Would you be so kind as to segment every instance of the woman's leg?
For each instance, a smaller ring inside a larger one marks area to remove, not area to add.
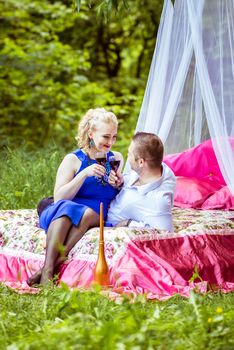
[[[47,284],[49,280],[53,278],[54,272],[55,263],[59,255],[61,250],[63,250],[63,245],[66,239],[72,225],[71,221],[68,217],[64,216],[51,222],[47,233],[46,248],[46,253],[44,265],[42,269],[42,274],[40,282],[42,284]]]
[[[85,211],[85,212],[82,218],[78,227],[73,225],[70,230],[67,236],[66,240],[64,244],[64,252],[58,258],[56,262],[56,266],[65,260],[67,256],[70,251],[75,245],[84,235],[90,228],[99,226],[99,215],[91,209],[90,208]]]
[[[88,208],[84,213],[84,214],[80,221],[79,226],[71,226],[71,227],[63,243],[64,243],[64,249],[60,250],[60,255],[58,251],[56,261],[53,261],[53,273],[54,271],[55,266],[56,267],[64,261],[65,261],[69,252],[74,246],[83,236],[87,231],[89,228],[100,225],[99,224],[99,215],[92,210],[92,209]],[[49,275],[48,272],[47,274],[45,268],[46,264],[45,264],[42,271],[42,274],[40,282],[42,284],[46,284],[51,277],[51,272],[50,265],[48,265],[47,271],[49,271]]]
[[[64,231],[68,230],[65,240],[63,243],[65,245],[63,250],[60,245],[60,252],[56,252],[61,254],[58,256],[53,266],[56,267],[60,264],[65,261],[69,252],[73,247],[83,236],[88,229],[92,227],[99,226],[99,215],[95,213],[92,209],[87,209],[84,214],[82,218],[78,227],[71,224],[70,220],[68,218],[70,225],[66,227],[63,227]],[[27,279],[27,283],[31,286],[40,283],[42,274],[43,267],[33,275]],[[50,244],[50,237],[53,233],[52,232],[50,236],[48,231],[47,237],[48,243],[46,244]],[[62,217],[52,222],[52,223],[66,217]]]
[[[63,216],[51,222],[48,231],[46,239],[46,255],[44,265],[41,269],[37,271],[34,275],[27,279],[27,283],[31,286],[34,284],[39,284],[41,279],[42,272],[43,268],[45,273],[44,276],[48,273],[48,279],[53,277],[53,272],[56,260],[60,252],[69,232],[71,228],[72,224],[69,218],[65,216]]]

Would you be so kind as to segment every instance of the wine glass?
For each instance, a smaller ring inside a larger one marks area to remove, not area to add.
[[[107,160],[107,156],[105,152],[96,152],[95,155],[95,159],[97,162],[99,164],[105,167]],[[101,178],[101,182],[103,185],[105,182],[105,177],[103,176]],[[97,176],[96,178],[99,182],[100,180]]]
[[[120,165],[120,159],[116,156],[110,156],[109,158],[109,162],[112,169],[115,173],[116,175],[117,173],[117,171]],[[116,186],[117,184],[117,179],[115,182]]]
[[[99,164],[105,167],[107,159],[107,157],[105,152],[96,152],[95,155],[95,159],[97,162]]]
[[[120,165],[120,159],[119,159],[115,156],[110,156],[109,158],[109,162],[112,169],[112,170],[116,171],[114,172],[116,173]]]

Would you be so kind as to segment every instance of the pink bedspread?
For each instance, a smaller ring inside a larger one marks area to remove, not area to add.
[[[200,211],[192,209],[184,209],[174,208],[174,233],[152,229],[105,228],[106,256],[109,267],[112,291],[119,293],[146,294],[148,298],[166,299],[178,292],[186,297],[199,279],[194,282],[189,282],[196,267],[203,282],[202,287],[208,288],[212,287],[219,288],[226,292],[234,290],[234,212],[214,211]],[[35,210],[19,210],[15,211],[0,211],[0,280],[10,285],[17,283],[24,287],[26,279],[38,269],[43,263],[45,250],[45,232],[38,227],[38,219]],[[88,231],[84,237],[77,244],[70,253],[67,263],[62,265],[60,279],[72,287],[89,287],[93,281],[93,272],[98,252],[98,243],[99,231],[97,227]]]

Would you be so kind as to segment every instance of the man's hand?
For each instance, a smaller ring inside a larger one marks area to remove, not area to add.
[[[118,223],[115,227],[128,227],[129,221],[132,221],[128,219],[125,220],[123,220]]]
[[[123,184],[124,180],[122,174],[117,172],[117,174],[115,171],[111,170],[111,171],[108,178],[108,183],[112,186],[117,188],[121,186]]]

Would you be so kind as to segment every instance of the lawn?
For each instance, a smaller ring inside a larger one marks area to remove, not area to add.
[[[212,294],[200,295],[193,292],[188,300],[177,295],[166,302],[152,301],[146,301],[145,297],[141,296],[133,302],[127,298],[122,298],[116,302],[111,300],[99,291],[88,291],[70,290],[64,285],[60,288],[53,287],[42,289],[37,295],[21,295],[2,286],[0,288],[1,298],[0,302],[1,336],[0,349],[109,349],[166,349],[192,349],[196,350],[209,349],[217,349],[230,350],[234,348],[234,312],[233,308],[234,294]]]

